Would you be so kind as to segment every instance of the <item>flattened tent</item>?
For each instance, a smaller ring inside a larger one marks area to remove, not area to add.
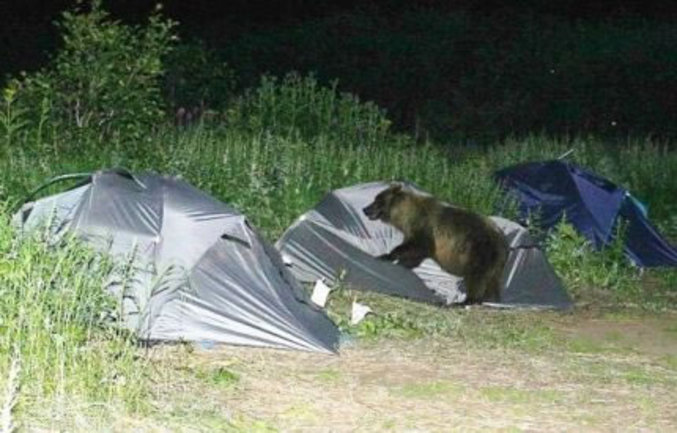
[[[677,266],[677,249],[668,242],[649,221],[644,210],[626,190],[603,178],[575,165],[558,160],[520,164],[497,171],[495,175],[497,179],[508,191],[516,196],[519,202],[522,217],[526,218],[530,213],[539,215],[537,221],[543,229],[552,229],[566,214],[566,219],[598,248],[610,244],[614,237],[614,228],[619,220],[628,222],[624,249],[627,256],[639,266],[647,267],[660,266]]]
[[[313,209],[303,215],[281,236],[276,245],[294,275],[302,282],[313,282],[321,278],[335,284],[342,273],[343,281],[358,290],[374,291],[430,303],[446,305],[464,302],[465,294],[461,278],[445,273],[433,260],[428,259],[412,271],[401,266],[374,258],[388,252],[402,241],[402,234],[391,226],[379,221],[372,221],[366,218],[362,211],[388,183],[376,182],[357,185],[332,191]],[[501,305],[561,308],[571,307],[571,301],[543,253],[534,243],[525,229],[517,224],[501,218],[492,217],[506,235],[512,250],[503,276],[504,286]],[[409,183],[406,187],[423,192]]]
[[[45,219],[53,219],[54,237],[71,231],[96,248],[110,252],[115,257],[128,259],[133,254],[134,273],[123,294],[122,283],[112,284],[109,290],[124,299],[123,314],[126,326],[136,331],[142,339],[172,341],[178,340],[201,341],[326,352],[336,351],[339,331],[326,315],[312,304],[296,281],[285,268],[277,251],[263,240],[240,213],[177,178],[148,174],[133,175],[122,171],[105,171],[92,174],[81,186],[25,205],[14,218],[26,230],[36,229]]]

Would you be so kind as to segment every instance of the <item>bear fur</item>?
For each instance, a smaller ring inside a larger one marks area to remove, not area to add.
[[[434,198],[405,188],[399,183],[395,183],[377,195],[372,203],[363,209],[364,214],[371,220],[380,220],[393,226],[402,232],[404,236],[403,242],[389,253],[378,258],[393,261],[410,269],[416,267],[426,258],[433,258],[442,269],[464,279],[467,295],[465,303],[470,304],[486,301],[499,302],[502,283],[502,275],[508,256],[509,248],[503,233],[489,218],[459,207],[449,205]]]

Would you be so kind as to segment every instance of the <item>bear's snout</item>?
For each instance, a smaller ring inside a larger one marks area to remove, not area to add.
[[[381,214],[380,210],[377,208],[376,203],[372,203],[372,204],[364,208],[363,207],[363,212],[367,218],[371,220],[375,220],[379,218]]]

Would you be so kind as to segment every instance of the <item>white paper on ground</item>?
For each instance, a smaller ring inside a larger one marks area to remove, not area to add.
[[[281,254],[281,257],[284,265],[289,266],[287,267],[292,266],[293,262],[291,258],[284,254]]]
[[[313,290],[311,297],[311,301],[320,307],[324,307],[326,303],[329,294],[332,289],[326,285],[322,279],[318,279],[315,284]]]
[[[353,301],[352,307],[351,322],[352,325],[355,325],[362,321],[368,313],[372,312],[371,308],[363,304]]]

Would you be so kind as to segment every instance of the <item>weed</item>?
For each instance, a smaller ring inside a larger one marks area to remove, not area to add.
[[[240,376],[236,373],[224,367],[217,367],[217,368],[205,370],[198,370],[197,377],[202,380],[217,386],[229,388],[234,386],[240,381]]]
[[[598,354],[615,351],[616,349],[607,342],[600,341],[585,337],[578,337],[568,341],[568,350],[579,353]]]
[[[665,365],[669,368],[676,372],[677,372],[677,355],[665,355],[662,360]]]
[[[652,372],[648,371],[640,366],[632,366],[625,369],[621,374],[622,379],[633,385],[652,385],[661,381],[665,379],[659,376],[658,376]]]
[[[231,425],[227,427],[225,431],[229,433],[231,432],[234,433],[244,432],[251,433],[275,433],[280,431],[266,422],[262,421],[254,420],[250,420],[243,417],[237,417],[232,423]]]
[[[0,371],[10,371],[13,357],[20,356],[22,376],[30,379],[23,382],[22,395],[29,401],[39,396],[43,398],[71,395],[84,395],[96,400],[121,401],[133,407],[140,407],[145,393],[145,380],[140,380],[146,373],[144,362],[138,359],[133,341],[111,329],[108,319],[114,310],[114,302],[104,290],[104,282],[113,268],[107,259],[88,250],[73,239],[65,238],[59,242],[47,242],[39,237],[19,237],[10,226],[4,211],[0,220]]]
[[[527,390],[495,386],[480,388],[480,394],[484,397],[493,402],[504,402],[514,404],[539,403],[556,403],[562,399],[561,393],[555,390]]]
[[[339,370],[333,369],[324,369],[326,370],[319,371],[316,376],[320,381],[330,383],[336,383],[342,381],[342,374]]]
[[[640,293],[640,274],[630,264],[624,256],[622,236],[617,236],[613,243],[610,247],[597,251],[593,248],[584,236],[563,219],[549,236],[547,247],[548,258],[560,275],[564,278],[571,293],[577,299],[583,298],[587,295],[586,290],[592,289],[609,291],[612,295],[622,298],[637,298]]]
[[[15,349],[14,353],[12,356],[8,373],[6,395],[5,393],[4,403],[1,408],[0,415],[0,431],[7,433],[13,433],[18,430],[18,426],[14,419],[14,413],[15,413],[18,400],[20,385],[20,355],[18,349]]]
[[[11,149],[15,135],[29,123],[24,117],[26,114],[27,110],[16,106],[16,94],[18,90],[18,86],[16,82],[11,82],[3,91],[2,109],[0,111],[0,125],[3,129],[0,133],[2,133],[5,143],[5,151],[11,156],[10,148]]]
[[[435,399],[443,396],[447,398],[460,395],[465,391],[464,387],[452,383],[436,381],[436,382],[413,383],[404,385],[396,389],[398,394],[406,398],[425,399]]]
[[[533,314],[518,312],[512,314],[504,312],[478,311],[471,311],[462,316],[462,320],[455,333],[457,337],[470,345],[493,348],[511,348],[532,351],[538,351],[551,348],[559,344],[560,340],[544,318]]]

